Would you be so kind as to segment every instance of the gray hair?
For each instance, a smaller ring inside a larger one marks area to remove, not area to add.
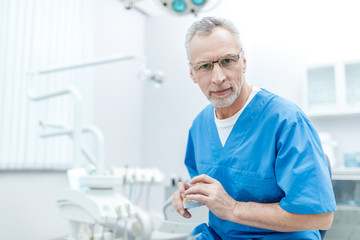
[[[241,41],[240,42],[239,32],[236,26],[229,20],[223,18],[217,17],[205,17],[193,23],[189,28],[186,35],[185,44],[186,51],[188,60],[190,60],[189,57],[189,44],[194,35],[199,34],[208,35],[212,33],[214,28],[217,27],[222,27],[233,33],[238,43],[239,48],[242,50],[243,48]]]

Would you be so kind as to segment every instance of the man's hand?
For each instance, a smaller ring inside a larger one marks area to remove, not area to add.
[[[190,185],[187,184],[183,182],[179,182],[178,185],[178,189],[174,194],[172,200],[172,204],[176,211],[181,215],[186,218],[190,218],[191,216],[191,215],[188,211],[184,209],[183,204],[183,200],[185,197],[185,191],[190,188]]]
[[[185,192],[185,196],[190,200],[195,200],[203,203],[218,217],[222,219],[228,218],[234,211],[237,202],[227,193],[220,182],[214,179],[207,175],[203,174],[195,177],[190,182],[191,186]]]

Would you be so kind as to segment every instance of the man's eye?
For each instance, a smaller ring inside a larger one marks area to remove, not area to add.
[[[232,62],[234,60],[232,59],[229,58],[225,59],[222,61],[224,64],[228,64]]]
[[[206,64],[202,64],[200,67],[200,69],[209,69],[210,68],[210,64],[208,63],[204,63]]]

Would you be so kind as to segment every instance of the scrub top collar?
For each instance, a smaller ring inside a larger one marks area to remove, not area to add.
[[[272,96],[267,90],[261,89],[254,97],[243,111],[237,120],[224,146],[223,147],[217,130],[215,122],[214,107],[212,106],[208,109],[211,111],[210,116],[208,119],[209,132],[209,138],[211,141],[212,150],[215,158],[218,160],[229,147],[231,149],[233,144],[241,144],[243,141],[247,131],[249,131],[252,124],[252,121],[270,99]],[[237,141],[233,140],[237,139]]]

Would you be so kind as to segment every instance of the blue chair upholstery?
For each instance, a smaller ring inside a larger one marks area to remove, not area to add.
[[[325,158],[327,163],[330,176],[331,180],[332,178],[331,167],[329,159],[327,155],[325,155]],[[326,234],[327,230],[319,230],[321,237],[322,240],[324,239]]]

